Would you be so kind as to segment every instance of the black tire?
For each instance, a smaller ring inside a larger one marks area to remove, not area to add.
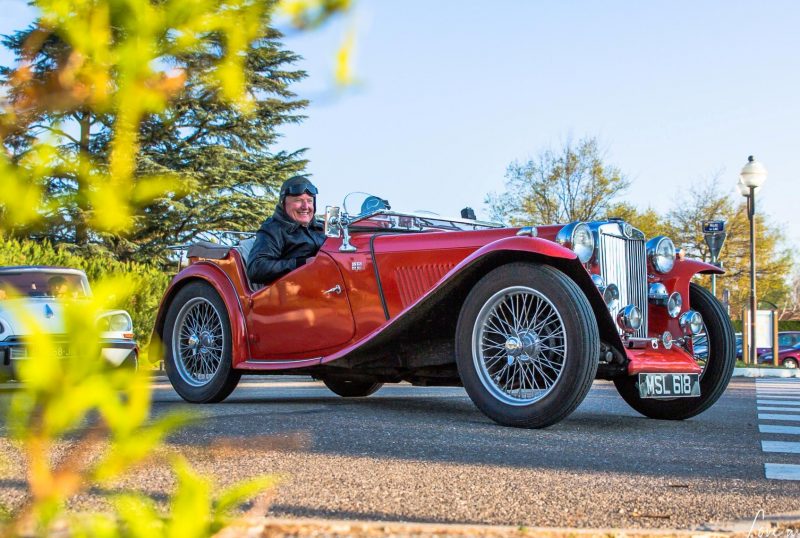
[[[242,373],[232,368],[232,347],[230,321],[225,304],[214,288],[205,282],[196,281],[187,285],[178,292],[170,303],[165,320],[163,336],[166,372],[173,387],[184,400],[194,403],[213,403],[222,401],[231,393],[238,383]]]
[[[700,313],[703,319],[708,340],[708,350],[706,359],[697,359],[703,369],[700,378],[700,397],[680,398],[670,400],[644,399],[639,396],[637,376],[632,376],[616,379],[615,384],[618,391],[623,398],[633,409],[650,418],[669,420],[682,420],[699,414],[711,407],[723,394],[731,378],[736,360],[735,334],[729,318],[724,308],[710,292],[695,283],[690,283],[689,297],[691,308]]]
[[[351,380],[340,378],[324,378],[323,382],[329,390],[340,396],[348,398],[361,397],[367,397],[379,390],[383,385],[383,383],[368,381]]]
[[[516,427],[542,428],[562,420],[575,410],[588,393],[597,370],[599,353],[599,332],[595,317],[587,298],[577,284],[564,274],[548,266],[530,263],[511,263],[495,269],[482,278],[469,293],[461,310],[456,331],[456,358],[459,375],[468,394],[476,406],[487,416],[499,424]]]
[[[788,357],[783,360],[782,365],[787,368],[791,368],[794,369],[798,368],[798,362],[797,358],[792,357]]]

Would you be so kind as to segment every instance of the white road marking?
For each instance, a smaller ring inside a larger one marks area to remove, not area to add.
[[[758,420],[777,420],[797,422],[800,421],[800,415],[775,414],[769,413],[758,413]]]
[[[759,424],[759,432],[762,433],[782,434],[795,435],[800,435],[800,426],[767,425],[763,425]]]
[[[772,441],[762,441],[762,452],[779,453],[785,453],[800,454],[800,442]]]
[[[784,480],[793,480],[795,481],[800,480],[800,465],[792,464],[783,464],[765,463],[765,473],[767,479]]]
[[[789,406],[800,407],[800,398],[797,400],[765,399],[757,399],[757,405],[784,405]]]
[[[800,379],[769,379],[756,379],[756,401],[759,421],[800,422]],[[766,479],[800,481],[800,465],[784,463],[764,463],[764,470]],[[800,454],[800,442],[768,440],[761,439],[762,453]],[[769,425],[765,424],[759,424],[759,432],[763,434],[800,435],[800,426],[780,424]],[[778,413],[770,413],[765,411],[772,411]]]

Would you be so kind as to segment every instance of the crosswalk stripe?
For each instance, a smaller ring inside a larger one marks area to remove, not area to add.
[[[800,392],[796,393],[790,393],[783,391],[757,391],[757,397],[781,397],[783,398],[800,400]]]
[[[770,425],[763,424],[759,424],[759,432],[762,433],[783,434],[796,435],[800,435],[800,427],[796,426]]]
[[[761,404],[772,405],[782,405],[800,407],[800,399],[796,400],[791,400],[771,399],[766,398],[762,399],[757,399],[757,405],[763,405]]]
[[[800,415],[773,414],[771,413],[758,413],[758,420],[773,420],[794,421],[792,422],[800,421]]]
[[[765,463],[765,474],[767,479],[786,480],[800,480],[800,465],[792,464],[785,464]]]
[[[800,413],[800,407],[773,406],[763,406],[759,405],[757,408],[758,411],[776,411],[796,413]]]
[[[772,441],[761,441],[763,452],[787,453],[800,454],[800,442]]]

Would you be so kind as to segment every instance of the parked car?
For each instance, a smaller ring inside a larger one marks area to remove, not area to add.
[[[473,403],[486,415],[502,425],[542,428],[565,418],[582,402],[595,378],[611,379],[627,404],[648,417],[683,420],[707,409],[720,397],[730,380],[735,360],[734,332],[724,309],[710,293],[690,280],[697,274],[722,273],[717,267],[678,255],[672,241],[662,235],[646,241],[643,233],[620,219],[519,228],[462,218],[392,211],[384,201],[364,214],[351,194],[342,207],[327,207],[325,218],[326,241],[314,260],[264,287],[253,287],[246,278],[245,263],[252,239],[235,246],[201,243],[188,246],[189,266],[176,275],[162,299],[154,329],[163,346],[166,371],[175,390],[188,402],[220,402],[234,390],[242,374],[307,374],[322,380],[333,392],[345,397],[367,397],[386,383],[464,386]],[[695,356],[694,344],[700,338],[708,348],[702,357]]]
[[[778,364],[787,368],[798,368],[798,364],[800,364],[800,342],[799,342],[790,347],[779,348],[778,357]],[[771,352],[767,352],[759,357],[759,362],[766,364],[774,364],[774,354]]]
[[[42,331],[56,336],[56,354],[66,358],[77,353],[67,340],[64,324],[64,310],[68,302],[87,300],[92,294],[86,274],[80,270],[56,267],[30,266],[0,267],[0,378],[17,379],[16,369],[18,362],[29,358],[27,340],[33,329],[25,318],[32,317]],[[101,356],[111,365],[133,368],[138,367],[138,348],[134,337],[131,316],[125,310],[110,310],[102,313],[97,322],[101,330]]]

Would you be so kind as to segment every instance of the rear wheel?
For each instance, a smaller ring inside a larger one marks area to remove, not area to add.
[[[635,375],[614,380],[618,392],[633,409],[650,418],[673,420],[680,420],[692,417],[708,409],[721,397],[731,378],[736,359],[735,335],[729,318],[723,307],[710,292],[698,285],[690,283],[689,297],[691,308],[701,314],[704,322],[704,334],[699,335],[707,347],[705,351],[694,359],[702,369],[700,376],[700,396],[668,400],[640,398],[638,386],[638,379]]]
[[[234,390],[242,374],[232,368],[232,347],[230,322],[224,302],[214,288],[206,282],[191,282],[177,293],[171,303],[167,312],[164,329],[165,369],[171,383],[180,396],[187,401],[197,403],[210,403],[222,401]]]
[[[791,357],[787,357],[787,358],[783,360],[783,366],[787,368],[794,368],[794,369],[798,368],[798,362],[797,358]]]
[[[513,263],[495,269],[478,282],[467,297],[460,314],[456,334],[456,357],[459,374],[469,397],[483,413],[500,424],[518,427],[540,428],[556,423],[570,414],[584,399],[590,388],[596,372],[599,353],[599,336],[597,324],[588,301],[581,289],[567,276],[551,267],[529,263]]]
[[[368,381],[351,380],[339,378],[327,378],[322,381],[331,391],[340,396],[349,398],[354,397],[365,397],[374,393],[382,387],[383,383]]]

